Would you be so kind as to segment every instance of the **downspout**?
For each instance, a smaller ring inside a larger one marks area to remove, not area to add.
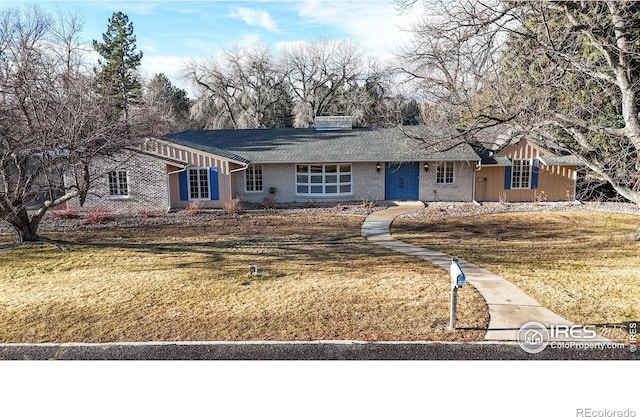
[[[168,192],[168,205],[169,209],[168,211],[172,209],[171,204],[171,195],[170,184],[169,175],[174,174],[185,172],[189,167],[190,165],[189,166],[188,164],[184,166],[184,168],[177,170],[168,172],[167,181],[166,179],[166,184]]]
[[[579,166],[575,166],[575,169],[573,175],[573,199],[575,203],[580,204],[581,204],[577,197],[577,179]]]
[[[243,167],[232,170],[229,171],[229,187],[230,199],[234,198],[233,197],[232,192],[232,176],[231,174],[238,172],[245,171],[248,169],[251,163],[249,162],[248,164]]]
[[[474,171],[473,181],[472,188],[472,201],[476,206],[480,206],[481,204],[475,199],[476,183],[477,180],[476,175],[482,168],[482,162],[481,160],[476,162],[476,167]]]

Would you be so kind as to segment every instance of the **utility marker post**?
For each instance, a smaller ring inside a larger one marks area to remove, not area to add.
[[[451,284],[450,313],[450,321],[449,326],[450,330],[455,329],[455,324],[457,312],[457,290],[466,284],[466,278],[458,263],[458,258],[454,257],[453,256],[452,261],[450,268]]]

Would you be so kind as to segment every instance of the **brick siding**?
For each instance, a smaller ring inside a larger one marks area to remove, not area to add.
[[[167,183],[167,167],[165,163],[155,159],[131,153],[124,153],[108,160],[102,160],[93,167],[94,175],[101,175],[94,183],[83,207],[79,207],[79,199],[72,199],[67,203],[67,207],[81,211],[90,211],[96,209],[105,209],[114,213],[131,214],[147,211],[165,211],[169,209],[169,199]],[[127,172],[128,197],[114,197],[109,195],[109,183],[108,172],[115,170]]]

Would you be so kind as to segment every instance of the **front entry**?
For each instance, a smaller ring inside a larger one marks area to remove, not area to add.
[[[385,200],[418,200],[419,196],[419,164],[416,162],[405,162],[403,163],[386,163],[385,170]]]

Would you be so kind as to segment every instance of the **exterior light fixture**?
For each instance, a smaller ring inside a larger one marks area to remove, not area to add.
[[[381,170],[381,164],[379,161],[376,166],[377,173],[378,172],[382,171]]]
[[[423,168],[424,166],[424,171],[427,172],[428,172],[429,168],[429,166],[428,162],[425,162]]]

